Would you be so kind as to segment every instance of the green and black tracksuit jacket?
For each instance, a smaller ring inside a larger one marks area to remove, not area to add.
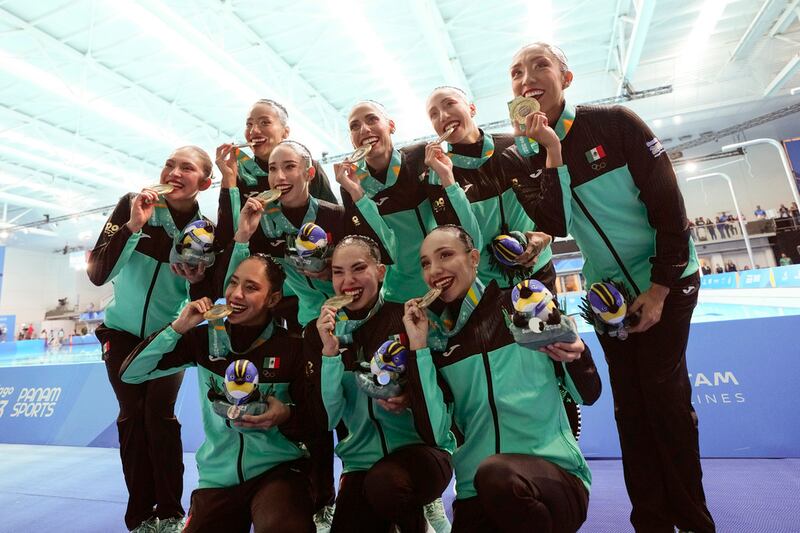
[[[454,165],[453,171],[456,183],[463,190],[469,203],[471,213],[467,213],[454,204],[449,191],[443,192],[441,185],[430,184],[428,168],[423,163],[415,171],[423,176],[426,194],[429,198],[437,224],[457,224],[469,232],[481,254],[478,277],[487,284],[494,279],[504,289],[522,280],[517,279],[511,284],[506,276],[492,261],[492,253],[489,248],[494,237],[513,231],[540,231],[520,204],[510,181],[506,177],[501,154],[515,143],[513,136],[505,134],[488,134],[481,131],[481,137],[474,143],[451,145],[452,153],[479,158],[483,155],[484,135],[491,135],[494,145],[494,150],[479,168],[460,168]],[[533,276],[552,289],[555,281],[555,271],[552,264],[552,250],[548,245],[540,254],[533,268]],[[421,157],[424,162],[424,145],[418,145],[417,149],[423,152]]]
[[[190,285],[186,279],[175,274],[170,269],[169,255],[174,242],[162,227],[152,226],[146,223],[139,232],[133,234],[126,225],[130,217],[131,205],[137,194],[131,193],[122,197],[107,221],[95,246],[90,253],[87,270],[88,275],[93,284],[99,286],[111,281],[113,285],[113,300],[106,309],[104,323],[106,327],[127,332],[138,337],[143,338],[162,328],[176,318],[190,297]],[[170,208],[170,213],[179,231],[193,220],[203,218],[196,206],[191,215],[178,214]],[[213,276],[210,268],[203,282],[191,286],[191,295],[201,295],[207,291]]]
[[[129,355],[120,372],[122,380],[128,383],[140,383],[174,373],[196,365],[205,440],[196,453],[200,488],[221,488],[235,486],[253,478],[280,464],[302,458],[307,454],[301,442],[312,435],[314,429],[311,416],[305,413],[307,390],[306,370],[301,339],[276,325],[270,338],[244,355],[229,354],[222,358],[212,358],[209,354],[209,325],[203,324],[181,335],[169,326],[149,336]],[[230,362],[245,357],[259,370],[259,389],[263,392],[270,391],[279,400],[290,405],[291,416],[282,426],[268,429],[241,429],[214,413],[209,395],[211,378],[223,389],[225,372]],[[241,352],[246,350],[265,329],[228,325],[233,349]]]
[[[428,289],[423,280],[419,259],[419,249],[426,235],[437,226],[420,174],[424,166],[424,145],[422,150],[407,147],[399,150],[400,164],[395,183],[372,195],[366,192],[363,198],[354,204],[348,193],[342,189],[343,204],[349,208],[354,205],[358,207],[367,198],[374,202],[380,215],[398,240],[397,255],[393,264],[388,266],[384,284],[386,301],[403,303],[412,298],[422,296]],[[371,175],[382,182],[386,183],[388,169],[377,171],[366,166]],[[447,193],[455,195],[459,194],[455,187]]]
[[[332,357],[322,356],[322,344],[315,324],[308,324],[304,334],[307,357],[322,369],[318,378],[320,383],[313,388],[321,392],[316,400],[316,410],[321,423],[331,430],[343,422],[347,435],[343,438],[342,431],[335,452],[342,460],[344,473],[367,470],[384,457],[402,447],[414,444],[426,444],[452,454],[456,440],[450,430],[451,421],[445,405],[441,403],[426,405],[419,377],[434,372],[430,359],[418,362],[413,357],[409,358],[405,375],[407,379],[406,388],[411,398],[411,409],[397,414],[385,410],[372,398],[359,389],[354,375],[361,370],[361,362],[369,363],[374,353],[385,341],[395,339],[406,332],[402,321],[404,309],[402,304],[386,302],[376,314],[354,331],[352,343],[341,347],[339,355]]]
[[[311,278],[296,270],[286,258],[288,239],[294,239],[307,210],[307,206],[297,209],[283,208],[283,212],[296,228],[292,234],[276,238],[268,237],[261,227],[255,231],[248,243],[233,243],[226,252],[231,254],[225,278],[226,282],[240,262],[253,253],[263,253],[269,255],[281,264],[286,275],[284,286],[284,294],[296,295],[299,300],[298,322],[303,326],[317,317],[324,301],[335,294],[331,280]],[[379,244],[384,263],[391,264],[396,251],[395,237],[378,213],[375,203],[365,196],[357,204],[357,210],[347,210],[342,206],[319,200],[315,223],[325,230],[330,236],[327,246],[334,247],[343,237],[354,234],[365,235]],[[228,190],[234,195],[235,189],[223,189],[221,199]]]
[[[514,146],[503,154],[508,167],[519,166],[513,181],[522,204],[540,227],[556,236],[572,235],[585,258],[583,273],[588,285],[608,278],[624,283],[634,296],[642,293],[655,283],[669,287],[678,287],[698,271],[698,262],[687,219],[683,200],[669,157],[651,130],[635,113],[624,107],[580,106],[576,109],[567,103],[555,128],[561,140],[564,165],[556,169],[546,169],[546,150],[536,145],[538,152],[529,159],[521,156]]]
[[[222,188],[220,194],[217,226],[215,230],[215,250],[224,250],[232,241],[237,229],[238,217],[243,206],[249,196],[270,189],[268,181],[268,164],[256,158],[246,158],[250,175],[258,180],[256,184],[250,185],[239,176],[235,188],[230,190]],[[309,192],[311,196],[334,204],[338,203],[330,185],[329,179],[318,161],[312,159],[312,165],[315,170],[315,176],[309,185]]]
[[[457,500],[477,496],[473,481],[479,464],[489,456],[500,453],[515,453],[531,455],[550,461],[580,479],[588,490],[591,483],[591,473],[572,433],[559,390],[559,381],[551,359],[543,354],[517,345],[506,325],[504,313],[511,306],[508,296],[492,281],[487,287],[479,303],[460,331],[449,339],[446,349],[440,352],[426,348],[416,351],[415,355],[427,406],[437,406],[444,401],[451,405],[455,427],[463,437],[463,441],[453,454]],[[581,366],[591,361],[588,346],[582,358],[564,365],[563,384],[578,402],[584,401],[579,391],[592,395],[599,394],[599,385],[580,383],[586,377]]]

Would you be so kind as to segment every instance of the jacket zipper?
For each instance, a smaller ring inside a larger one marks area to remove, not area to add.
[[[244,441],[244,435],[241,433],[239,433],[239,444],[240,444],[237,462],[237,473],[239,478],[240,484],[245,482],[245,479],[243,467]]]
[[[145,338],[145,332],[146,320],[148,312],[149,302],[157,279],[160,269],[161,262],[157,261],[155,269],[151,283],[146,295],[143,308],[143,312],[141,325],[140,338]]]
[[[369,416],[372,421],[376,427],[380,438],[383,455],[386,456],[388,455],[388,450],[385,436],[382,428],[380,424],[376,418],[374,414],[372,399],[373,398],[367,397],[368,409]]]
[[[418,207],[415,207],[414,209],[418,223],[420,227],[423,237],[428,235],[427,234],[426,229],[424,224]]]
[[[244,439],[244,435],[240,432],[238,433],[239,439],[239,450],[237,460],[237,473],[240,484],[244,483],[245,479],[243,467]],[[225,420],[225,423],[228,428],[232,428],[230,420]]]
[[[493,390],[492,376],[488,354],[483,336],[481,332],[482,357],[486,378],[488,399],[494,425],[495,441],[495,453],[500,453],[501,451],[500,431],[497,410]]]
[[[607,236],[603,231],[600,226],[590,213],[573,188],[572,193],[573,197],[580,208],[606,245],[612,255],[618,264],[623,274],[634,290],[637,296],[641,293],[640,289],[633,279],[629,272],[623,263],[620,257]]]

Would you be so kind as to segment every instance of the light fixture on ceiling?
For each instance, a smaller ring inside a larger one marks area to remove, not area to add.
[[[663,122],[662,119],[654,119],[652,122],[653,126],[657,128],[662,126]]]
[[[800,94],[800,86],[790,89],[790,94],[793,95]]]
[[[150,10],[142,7],[140,3],[129,0],[106,1],[113,11],[125,13],[125,20],[132,22],[149,37],[162,42],[165,50],[177,55],[186,63],[197,67],[199,72],[207,74],[209,78],[229,92],[245,107],[266,95],[280,102],[292,111],[292,133],[314,151],[330,146],[335,139],[312,119],[301,111],[301,106],[295,105],[285,92],[267,84],[206,36],[186,21],[185,17],[169,8],[165,3],[156,1],[148,3]],[[356,25],[348,24],[347,27],[359,27],[359,35],[364,29]]]
[[[375,79],[382,81],[397,101],[396,109],[401,110],[396,122],[406,133],[418,134],[429,131],[431,127],[423,112],[424,102],[408,82],[408,78],[402,67],[398,65],[398,58],[390,54],[383,45],[383,38],[374,30],[375,24],[366,17],[364,3],[354,0],[325,0],[324,4],[328,9],[330,15],[339,21],[341,27],[358,28],[358,32],[345,32],[350,36],[357,47],[364,54],[365,63],[371,67]],[[363,45],[369,43],[368,47]]]
[[[688,162],[685,166],[685,170],[692,172],[696,171],[697,169],[698,168],[696,163],[692,162]]]
[[[694,70],[704,55],[705,50],[717,24],[726,8],[730,0],[705,0],[702,5],[691,31],[681,50],[680,54],[677,59],[677,70],[681,72],[689,72]]]
[[[147,121],[135,114],[115,105],[95,94],[78,85],[74,84],[5,51],[0,50],[0,67],[12,75],[22,79],[40,88],[77,104],[101,117],[106,121],[111,120],[136,131],[147,138],[154,138],[171,147],[187,144],[191,144],[188,140],[173,133],[163,124],[155,124]]]
[[[30,162],[38,169],[48,169],[67,176],[72,176],[83,181],[121,191],[127,191],[144,185],[149,181],[146,177],[106,163],[78,152],[39,142],[32,138],[13,131],[5,130],[0,133],[0,152],[15,159]],[[40,146],[34,151],[27,149],[32,143]],[[86,168],[93,168],[97,172],[88,172]],[[12,147],[8,144],[13,143],[21,148]],[[46,188],[52,191],[52,186]]]
[[[673,124],[679,125],[680,124],[683,122],[683,119],[681,115],[675,115],[672,119]]]

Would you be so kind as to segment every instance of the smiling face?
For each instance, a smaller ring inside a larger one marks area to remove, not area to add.
[[[225,292],[226,302],[233,308],[233,312],[228,318],[229,323],[246,326],[256,326],[265,324],[269,318],[269,310],[277,304],[281,297],[280,286],[274,291],[267,275],[265,263],[261,260],[254,257],[241,262],[230,279]]]
[[[194,198],[199,191],[207,189],[211,185],[210,174],[210,159],[204,158],[198,148],[183,147],[174,151],[166,161],[160,175],[160,183],[173,185],[174,190],[165,196],[170,200],[175,201],[190,200]]]
[[[309,184],[314,174],[314,169],[310,165],[310,161],[301,155],[289,144],[284,143],[274,148],[269,158],[269,171],[268,180],[270,187],[281,191],[280,203],[288,207],[299,207],[305,205],[309,197]]]
[[[564,102],[564,96],[563,91],[570,85],[573,78],[572,72],[562,70],[562,65],[552,52],[540,45],[531,45],[522,49],[514,56],[510,70],[512,89],[514,96],[525,96],[532,97],[538,100],[542,111],[552,120],[553,115],[557,120]]]
[[[427,100],[426,109],[432,125],[438,136],[450,127],[456,127],[447,140],[450,144],[462,143],[463,144],[476,142],[481,135],[474,120],[476,109],[474,104],[468,102],[466,96],[456,89],[449,87],[443,87],[433,91]]]
[[[373,145],[367,159],[372,159],[376,156],[385,155],[392,152],[393,146],[391,136],[395,128],[394,122],[387,117],[384,110],[372,102],[362,102],[354,106],[351,111],[348,120],[351,141],[355,149],[366,144]]]
[[[424,240],[420,250],[420,260],[424,279],[429,288],[438,287],[442,289],[442,293],[439,298],[447,303],[465,296],[476,278],[479,261],[479,253],[475,248],[469,249],[454,229],[440,228],[430,233]]]
[[[279,115],[274,106],[263,103],[257,103],[252,107],[246,122],[245,133],[245,138],[248,142],[253,144],[252,148],[254,155],[260,159],[265,160],[269,158],[272,151],[278,143],[287,138],[289,134],[289,128],[282,123]]]
[[[347,294],[354,298],[353,302],[345,307],[349,310],[354,311],[372,307],[377,299],[380,286],[385,276],[386,267],[378,262],[365,245],[361,243],[355,242],[351,244],[340,244],[336,249],[332,258],[332,281],[334,289],[337,295]]]

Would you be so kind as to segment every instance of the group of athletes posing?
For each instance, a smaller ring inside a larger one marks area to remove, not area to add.
[[[212,161],[199,147],[179,147],[167,159],[159,181],[173,188],[162,196],[149,188],[121,198],[90,256],[89,277],[98,285],[114,280],[114,299],[97,334],[120,409],[118,424],[123,469],[128,490],[127,527],[139,531],[243,531],[314,531],[335,501],[331,531],[422,532],[430,525],[443,529],[428,512],[456,473],[453,531],[576,531],[586,518],[592,476],[576,441],[569,403],[594,403],[601,388],[589,350],[582,341],[552,344],[536,352],[516,344],[507,326],[508,289],[521,279],[534,277],[555,293],[549,236],[573,235],[585,258],[584,275],[588,284],[607,279],[623,284],[635,298],[630,308],[641,317],[627,340],[599,336],[608,364],[634,528],[645,532],[715,531],[702,488],[696,415],[691,405],[685,353],[691,315],[697,299],[698,267],[682,200],[669,159],[648,127],[626,107],[571,106],[563,94],[574,78],[561,51],[543,42],[521,48],[509,70],[513,95],[536,98],[541,107],[510,135],[485,133],[475,125],[476,108],[458,88],[439,87],[428,96],[426,111],[438,136],[449,131],[447,152],[440,143],[393,148],[394,121],[378,102],[362,101],[349,112],[352,146],[372,145],[364,160],[334,165],[343,205],[337,205],[324,174],[304,145],[289,139],[288,112],[275,101],[261,100],[252,106],[244,132],[255,158],[226,143],[217,149],[216,163],[223,176],[215,240],[218,257],[211,269],[170,264],[169,253],[184,226],[201,218],[195,196],[211,185]],[[186,519],[181,503],[183,466],[180,427],[173,411],[184,368],[197,366],[205,440],[195,456],[200,476]],[[270,391],[265,412],[233,422],[215,414],[206,395],[236,359],[249,359]],[[393,398],[373,399],[356,386],[356,375],[381,345],[394,338],[409,351],[403,391]],[[309,221],[323,228],[334,251],[328,268],[316,274],[302,269],[286,255],[292,237]],[[500,269],[485,249],[494,236],[521,231],[528,242],[515,273]],[[202,323],[214,300],[222,295],[233,310],[224,322]],[[335,496],[333,476],[333,429],[344,469]],[[279,199],[265,205],[250,195],[270,188],[281,192]],[[434,286],[442,289],[439,298],[425,309],[418,299]],[[329,297],[346,294],[352,301],[341,309],[324,304]]]

